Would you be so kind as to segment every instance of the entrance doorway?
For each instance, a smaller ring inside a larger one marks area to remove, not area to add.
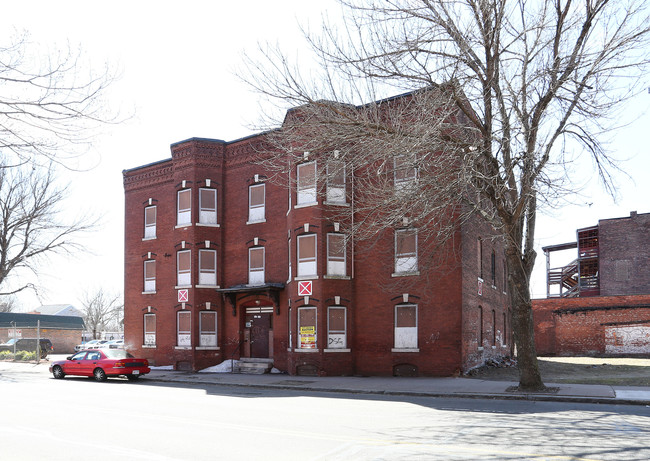
[[[245,334],[248,338],[250,350],[250,357],[255,358],[270,358],[270,346],[272,326],[272,313],[262,312],[261,309],[257,309],[258,312],[250,312],[248,308],[245,319]]]

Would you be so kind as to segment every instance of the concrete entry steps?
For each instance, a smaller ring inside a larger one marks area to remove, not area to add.
[[[234,364],[233,373],[250,374],[262,374],[269,373],[273,366],[273,359],[267,358],[240,358],[238,363]]]

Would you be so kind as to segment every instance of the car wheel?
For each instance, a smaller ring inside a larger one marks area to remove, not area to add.
[[[137,375],[130,374],[126,376],[129,381],[137,381],[139,379],[139,375]]]
[[[106,381],[107,378],[104,370],[100,368],[96,368],[93,373],[94,379],[99,382]]]
[[[60,366],[54,366],[52,372],[55,379],[63,379],[65,375],[65,374]]]

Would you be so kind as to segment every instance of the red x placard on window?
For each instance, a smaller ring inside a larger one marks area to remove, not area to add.
[[[189,290],[185,289],[180,289],[182,290],[178,290],[178,302],[188,302],[189,294]]]
[[[312,294],[312,281],[299,281],[298,288],[298,295],[301,296],[311,296]]]

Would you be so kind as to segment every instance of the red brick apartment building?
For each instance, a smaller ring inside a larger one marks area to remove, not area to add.
[[[373,242],[346,240],[346,224],[332,219],[334,208],[355,205],[350,176],[327,188],[322,194],[316,184],[315,161],[307,155],[296,169],[297,187],[290,188],[267,181],[267,173],[256,160],[267,133],[232,141],[192,138],[171,145],[171,158],[124,171],[125,208],[125,338],[129,349],[157,366],[171,365],[180,370],[198,370],[231,359],[266,359],[283,372],[300,375],[372,375],[447,376],[478,366],[490,357],[510,355],[511,347],[503,247],[484,223],[476,222],[458,228],[453,239],[441,251],[454,255],[442,267],[426,268],[417,264],[423,250],[418,245],[418,228],[396,228]]]
[[[536,342],[538,353],[548,355],[650,355],[650,213],[640,214],[633,212],[627,217],[599,220],[598,225],[576,230],[577,241],[545,247],[547,266],[547,299],[533,300]],[[551,256],[554,252],[577,250],[576,259],[561,267],[551,267]]]

